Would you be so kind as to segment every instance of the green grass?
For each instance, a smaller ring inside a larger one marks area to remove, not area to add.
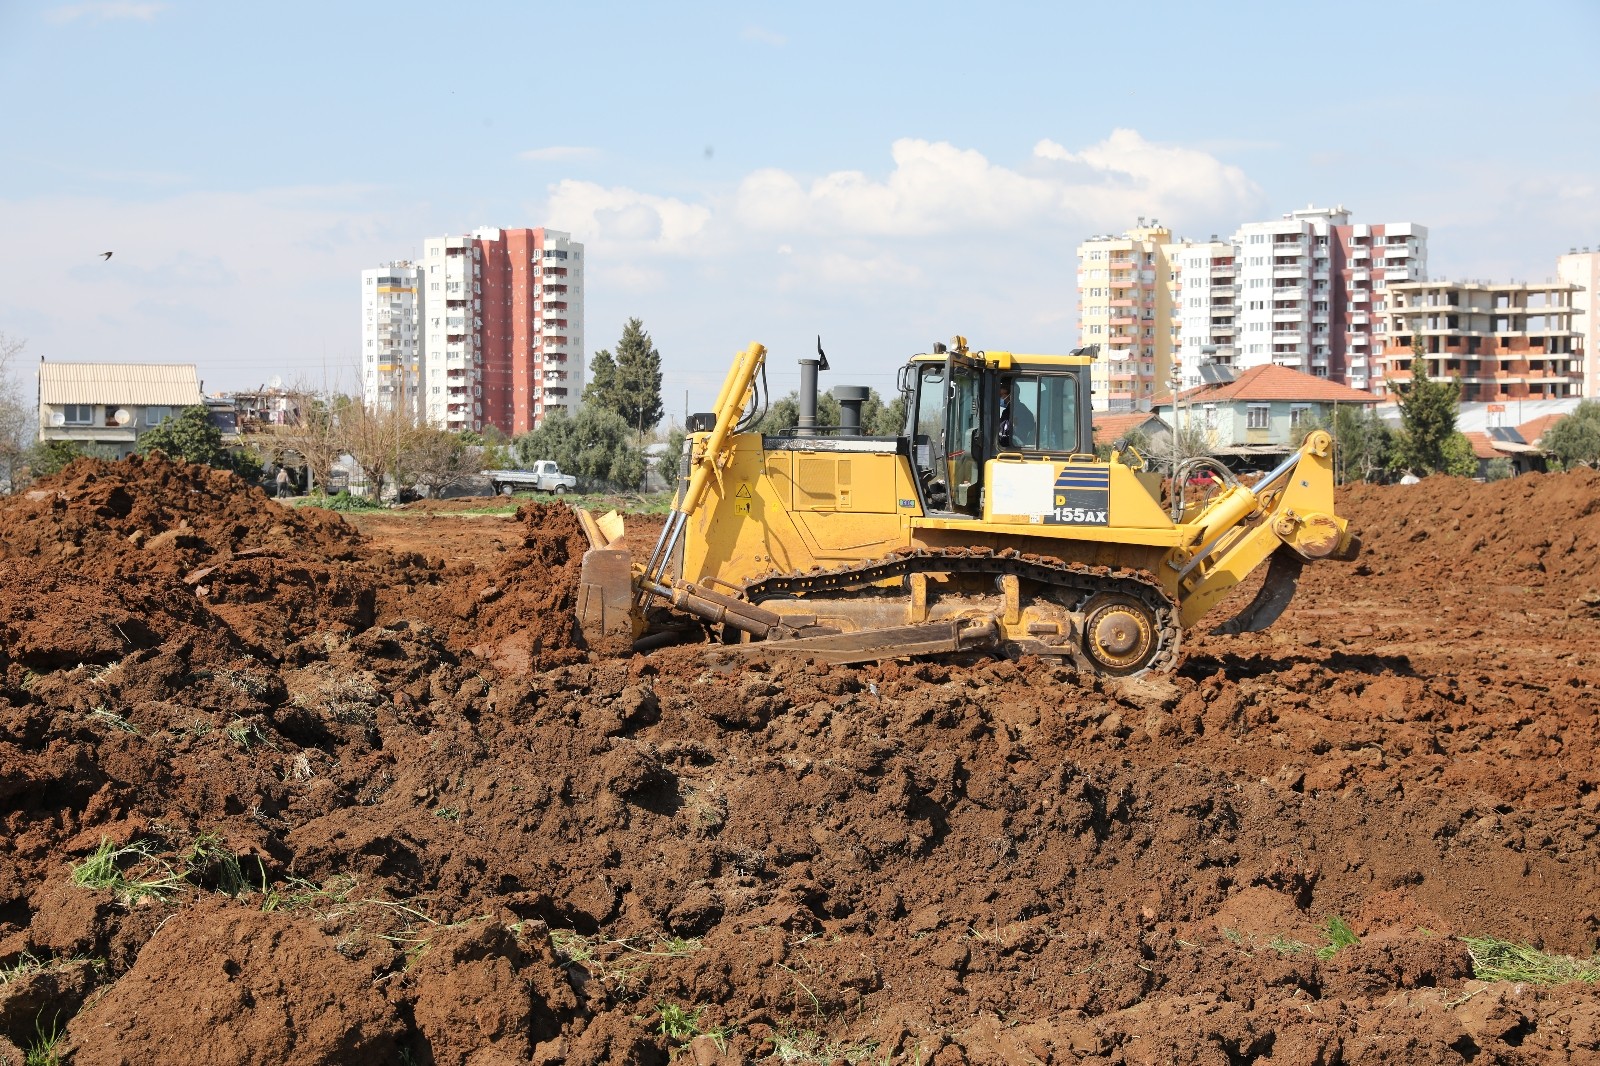
[[[59,1066],[62,1060],[57,1050],[64,1034],[59,1030],[59,1013],[52,1022],[48,1033],[44,1030],[42,1014],[35,1019],[35,1039],[31,1041],[25,1052],[24,1066]]]
[[[1600,980],[1600,955],[1584,960],[1571,956],[1551,954],[1523,944],[1518,944],[1492,937],[1463,937],[1473,962],[1474,976],[1483,981],[1506,981],[1544,985],[1554,985],[1574,982],[1595,983]]]
[[[1330,959],[1340,950],[1346,947],[1359,945],[1360,940],[1342,918],[1336,915],[1329,917],[1324,926],[1324,934],[1330,942],[1316,952],[1318,959]]]
[[[732,1034],[731,1028],[723,1026],[707,1027],[700,1021],[704,1008],[692,1010],[677,1004],[664,1002],[657,1005],[657,1032],[678,1043],[687,1043],[700,1036],[710,1036],[719,1052],[726,1052],[728,1039]]]
[[[556,929],[551,931],[551,941],[568,965],[581,967],[621,999],[632,1000],[641,996],[654,959],[677,959],[689,957],[701,950],[702,942],[696,938],[674,937],[641,944],[633,938],[615,939],[583,935],[571,930]]]
[[[143,841],[120,847],[103,838],[101,844],[85,859],[71,868],[71,881],[75,885],[93,890],[110,890],[122,903],[131,904],[147,898],[164,900],[190,885],[185,876],[157,857]]]
[[[1280,934],[1274,936],[1269,943],[1269,947],[1283,955],[1301,954],[1311,951],[1311,946],[1303,942],[1286,938]]]
[[[331,496],[319,493],[310,496],[297,498],[290,502],[296,507],[319,507],[340,512],[349,512],[388,509],[386,505],[365,496],[352,494],[346,490]]]
[[[90,718],[116,730],[136,736],[142,736],[139,730],[123,717],[108,709],[103,704],[94,708],[89,714]]]

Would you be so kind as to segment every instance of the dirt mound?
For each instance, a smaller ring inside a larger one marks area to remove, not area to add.
[[[1587,957],[1599,933],[1600,681],[1591,628],[1570,601],[1583,564],[1555,556],[1593,532],[1589,475],[1349,490],[1341,500],[1368,543],[1360,563],[1308,567],[1298,600],[1267,634],[1195,639],[1174,676],[1098,683],[1032,659],[837,667],[728,659],[691,647],[617,661],[585,656],[570,628],[582,532],[564,507],[529,504],[513,518],[395,513],[359,518],[371,541],[334,516],[288,510],[204,472],[160,461],[75,467],[49,496],[0,504],[1,571],[8,679],[0,698],[0,817],[10,846],[0,885],[0,1031],[19,1045],[59,1018],[74,1063],[187,1057],[203,1061],[851,1062],[1588,1062],[1600,1055],[1600,1015],[1589,988],[1478,981],[1463,935],[1487,934]],[[72,545],[92,586],[147,628],[142,644],[108,640],[46,564]],[[365,614],[330,603],[331,588],[369,591]],[[1479,546],[1471,528],[1494,515],[1507,527]],[[1491,609],[1483,591],[1525,572]],[[653,539],[649,520],[630,524],[630,544]],[[1544,570],[1506,570],[1531,549]]]

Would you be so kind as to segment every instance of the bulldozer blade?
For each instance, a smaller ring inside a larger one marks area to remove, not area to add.
[[[835,664],[852,664],[902,656],[940,654],[991,646],[997,641],[999,630],[992,619],[951,619],[942,621],[848,633],[836,633],[789,639],[763,641],[734,646],[730,650],[750,654],[778,652],[801,655]]]
[[[1287,547],[1280,547],[1272,555],[1262,586],[1252,601],[1233,618],[1211,630],[1211,635],[1225,635],[1259,631],[1267,628],[1282,614],[1292,599],[1305,561],[1299,554]]]
[[[633,569],[630,551],[620,548],[592,548],[583,555],[576,611],[578,624],[586,646],[595,650],[620,652],[627,649],[635,637]]]

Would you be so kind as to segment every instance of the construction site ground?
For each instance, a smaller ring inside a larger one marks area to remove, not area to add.
[[[1174,675],[1098,682],[1036,658],[829,666],[682,647],[629,658],[599,658],[580,648],[571,619],[583,537],[565,507],[531,502],[513,517],[417,508],[344,517],[280,505],[228,475],[159,459],[80,463],[0,509],[0,1062],[247,1064],[749,1063],[1592,1063],[1600,1060],[1600,1006],[1592,983],[1491,979],[1483,936],[1589,961],[1600,929],[1600,475],[1587,471],[1480,484],[1454,479],[1340,490],[1339,503],[1366,543],[1360,561],[1307,567],[1299,596],[1270,631],[1240,637],[1190,636]],[[636,549],[661,527],[654,517],[629,532]]]

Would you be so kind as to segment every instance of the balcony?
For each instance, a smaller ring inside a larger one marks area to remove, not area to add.
[[[1285,331],[1279,330],[1272,333],[1271,340],[1273,344],[1280,344],[1299,345],[1304,343],[1305,337],[1301,331]]]
[[[1349,292],[1349,299],[1352,304],[1365,304],[1370,302],[1370,292],[1366,290],[1354,289]]]
[[[1361,245],[1355,245],[1350,248],[1347,258],[1352,261],[1370,261],[1370,250],[1367,246]]]
[[[1121,316],[1110,318],[1110,324],[1114,326],[1131,326],[1136,324],[1138,320],[1130,315],[1127,316]]]
[[[1114,347],[1120,347],[1129,345],[1133,343],[1135,339],[1132,335],[1112,335],[1109,339],[1109,344]]]
[[[1367,283],[1370,279],[1370,273],[1368,269],[1361,268],[1352,270],[1349,275],[1349,281],[1352,283]]]
[[[1282,310],[1273,310],[1271,320],[1275,323],[1293,323],[1298,325],[1304,321],[1304,313],[1298,309],[1286,309]]]
[[[1236,285],[1230,284],[1223,284],[1221,285],[1213,284],[1210,290],[1210,294],[1213,299],[1220,298],[1231,298],[1237,295],[1238,289]]]
[[[1214,337],[1226,337],[1231,338],[1237,335],[1237,328],[1231,325],[1221,324],[1214,321],[1211,325],[1210,333]]]
[[[1300,264],[1284,264],[1274,263],[1272,274],[1274,279],[1304,279],[1306,275],[1306,268]]]

